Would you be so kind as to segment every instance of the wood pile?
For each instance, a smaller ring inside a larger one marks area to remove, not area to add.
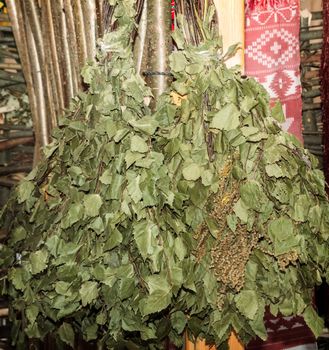
[[[318,157],[322,166],[323,146],[323,130],[321,104],[320,75],[320,70],[321,60],[323,28],[322,19],[322,12],[313,12],[311,17],[307,18],[301,18],[301,33],[300,37],[301,51],[301,70],[303,106],[303,133],[305,146],[312,153]]]
[[[79,1],[75,0],[44,1],[34,0],[7,0],[8,12],[13,26],[13,30],[27,86],[33,120],[35,135],[35,146],[34,163],[36,164],[40,158],[40,148],[49,143],[52,129],[57,125],[57,118],[63,114],[65,109],[69,107],[70,99],[84,88],[80,73],[82,68],[88,60],[94,60],[96,51],[96,40],[101,36],[108,25],[106,19],[110,10],[108,1],[98,0]]]
[[[27,110],[27,119],[23,122],[21,115],[22,111],[19,101],[25,98],[25,106],[28,110],[28,102],[26,94],[26,86],[22,71],[19,55],[8,15],[1,13],[0,16],[0,206],[6,201],[10,189],[25,174],[31,170],[33,157],[33,147],[34,137],[32,129],[30,112]]]

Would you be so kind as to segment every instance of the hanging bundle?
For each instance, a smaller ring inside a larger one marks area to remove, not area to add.
[[[167,336],[176,346],[183,347],[183,335],[186,330],[190,337],[200,337],[224,350],[233,329],[245,344],[253,337],[267,338],[263,317],[267,305],[273,314],[302,315],[315,334],[321,334],[323,325],[312,306],[313,286],[328,276],[329,205],[324,188],[323,173],[315,169],[316,161],[293,136],[282,131],[283,113],[279,104],[270,109],[268,93],[254,79],[242,77],[238,71],[227,68],[218,36],[210,29],[214,16],[213,6],[205,15],[200,46],[187,44],[180,29],[187,26],[182,17],[173,36],[178,49],[170,56],[170,68],[175,82],[160,97],[154,112],[147,105],[151,92],[135,69],[131,43],[135,13],[132,0],[117,0],[114,15],[119,25],[99,42],[98,62],[86,66],[82,74],[90,90],[75,99],[72,108],[53,133],[54,142],[45,149],[45,159],[16,189],[1,216],[2,228],[9,232],[7,243],[0,246],[0,264],[8,273],[1,278],[3,290],[10,298],[17,348],[26,349],[24,335],[42,339],[48,334],[56,335],[56,341],[74,346],[76,335],[98,343],[99,348],[120,349],[161,350]]]

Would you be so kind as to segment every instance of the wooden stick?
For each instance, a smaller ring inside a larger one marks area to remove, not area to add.
[[[65,105],[68,106],[72,97],[73,97],[74,91],[72,76],[72,70],[70,54],[70,50],[67,38],[68,37],[68,33],[65,16],[67,15],[63,12],[64,6],[63,0],[57,0],[58,6],[58,13],[57,13],[59,28],[58,28],[60,35],[58,35],[58,39],[61,40],[62,54],[62,63],[63,77],[65,77]]]
[[[104,0],[96,0],[96,10],[97,28],[97,38],[103,36],[104,32]]]
[[[50,0],[44,0],[45,2],[44,6],[46,6],[46,10],[47,20],[49,30],[48,35],[49,33],[49,43],[51,55],[50,54],[52,64],[50,68],[52,68],[52,73],[54,80],[56,84],[56,88],[58,100],[57,111],[64,111],[64,99],[62,83],[62,79],[60,67],[59,59],[57,51],[56,37],[54,27],[54,23],[52,9],[51,5],[52,1]]]
[[[82,8],[84,25],[86,36],[86,41],[87,55],[88,59],[93,60],[94,60],[96,52],[97,29],[96,11],[96,7],[95,0],[90,0],[86,1],[82,1]]]
[[[37,48],[37,43],[32,31],[31,21],[34,19],[27,16],[26,2],[24,0],[23,5],[25,16],[25,22],[27,38],[27,43],[29,50],[29,54],[30,60],[32,67],[32,78],[35,88],[37,103],[39,128],[38,133],[36,130],[36,136],[40,141],[40,147],[46,146],[49,142],[49,132],[47,120],[46,102],[44,98],[46,94],[44,81],[43,80],[43,76],[42,57]]]
[[[73,10],[73,12],[75,16],[75,21],[74,21],[77,40],[78,51],[78,55],[80,64],[80,67],[84,66],[87,60],[88,56],[86,44],[86,37],[83,19],[83,13],[82,9],[81,2],[80,0],[72,0]]]
[[[74,23],[75,19],[71,2],[71,0],[64,0],[64,6],[65,10],[67,27],[68,31],[68,36],[71,48],[70,53],[70,57],[72,69],[72,82],[74,94],[75,94],[82,89],[80,74],[80,70],[81,68],[79,62],[78,50],[77,43],[75,27]]]
[[[67,70],[65,56],[65,46],[64,40],[68,40],[64,36],[62,22],[62,1],[50,1],[51,10],[52,26],[53,26],[52,30],[54,31],[54,39],[55,39],[53,48],[56,52],[58,62],[59,76],[59,87],[61,91],[63,99],[63,109],[68,105],[70,97],[69,98],[70,84],[67,80]]]
[[[24,2],[26,5],[26,14],[29,19],[30,26],[33,32],[33,36],[35,41],[36,48],[39,56],[39,61],[42,61],[44,56],[44,52],[43,37],[41,29],[41,20],[40,15],[41,17],[40,11],[37,7],[36,1],[32,0],[27,0]]]
[[[54,69],[52,61],[51,45],[50,44],[51,38],[48,20],[47,11],[47,7],[44,2],[42,7],[41,5],[41,11],[40,22],[41,30],[43,34],[43,45],[44,49],[43,56],[43,76],[45,87],[47,94],[45,97],[47,101],[47,110],[48,116],[47,121],[49,126],[49,130],[53,129],[57,123],[57,117],[59,109],[59,105],[58,92],[56,86],[56,79],[54,75]]]
[[[26,81],[29,100],[31,110],[34,128],[36,135],[35,141],[34,162],[35,165],[41,157],[40,148],[41,143],[39,137],[39,126],[38,113],[35,90],[33,85],[31,68],[29,56],[28,51],[26,44],[27,39],[25,30],[24,21],[21,3],[22,0],[9,0],[6,2],[8,9],[9,15],[13,27],[13,31],[15,38],[17,47],[24,70],[24,76]]]
[[[147,51],[146,43],[147,21],[147,1],[149,0],[145,0],[140,21],[138,27],[138,33],[135,42],[134,52],[134,56],[136,64],[136,71],[139,73],[146,70],[146,62],[145,55]]]

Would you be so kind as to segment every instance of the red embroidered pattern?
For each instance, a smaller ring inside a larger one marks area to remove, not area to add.
[[[300,74],[299,68],[300,64],[299,31],[300,16],[299,13],[299,0],[294,0],[286,1],[274,0],[260,1],[248,1],[250,6],[246,12],[246,47],[245,52],[246,74],[254,77],[266,88],[270,95],[272,101],[280,100],[283,105],[284,111],[286,115],[286,121],[283,125],[284,129],[294,134],[302,141],[302,108]]]

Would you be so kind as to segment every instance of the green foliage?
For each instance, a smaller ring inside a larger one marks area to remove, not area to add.
[[[53,133],[54,142],[45,149],[45,159],[17,188],[1,215],[2,224],[10,233],[7,245],[0,246],[0,261],[9,271],[3,288],[12,300],[11,306],[16,330],[24,330],[29,337],[43,338],[47,333],[57,333],[62,342],[72,345],[76,334],[82,334],[87,341],[96,340],[107,348],[161,349],[167,336],[180,347],[184,330],[220,346],[225,343],[233,328],[245,343],[254,336],[267,337],[263,321],[265,306],[269,305],[273,313],[302,314],[313,331],[318,334],[323,325],[311,307],[313,286],[328,273],[329,208],[322,173],[315,169],[315,161],[294,137],[283,132],[275,119],[281,120],[280,108],[269,109],[269,96],[258,83],[225,66],[218,38],[205,28],[205,40],[198,48],[184,43],[180,35],[180,49],[172,54],[171,61],[175,80],[168,92],[161,97],[154,113],[146,106],[150,91],[134,70],[130,34],[133,27],[133,0],[118,1],[114,16],[119,22],[117,30],[106,35],[100,43],[99,62],[85,67],[83,74],[90,87],[88,92],[76,98],[71,111]],[[22,337],[16,340],[23,349]]]

